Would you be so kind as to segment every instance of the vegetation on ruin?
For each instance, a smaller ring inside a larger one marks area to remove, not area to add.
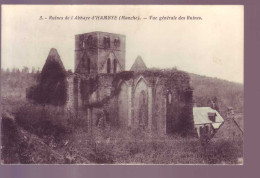
[[[63,112],[61,111],[57,112],[53,106],[43,109],[25,102],[23,107],[15,113],[13,120],[8,115],[4,115],[3,120],[2,129],[4,137],[2,138],[3,144],[2,157],[5,163],[17,163],[30,164],[41,163],[52,164],[56,163],[69,164],[143,164],[147,163],[152,164],[238,164],[238,158],[243,157],[242,140],[229,141],[220,139],[211,141],[208,145],[202,146],[198,138],[192,137],[183,137],[179,135],[170,135],[166,136],[150,135],[141,130],[124,130],[112,128],[108,123],[103,127],[97,127],[90,132],[86,130],[87,126],[86,119],[80,118],[75,118],[72,113]],[[42,116],[35,114],[40,112]]]
[[[7,164],[16,163],[32,164],[51,163],[71,164],[76,163],[95,164],[99,163],[110,164],[132,163],[177,164],[238,164],[238,158],[243,157],[243,142],[240,140],[224,140],[220,138],[211,140],[208,145],[202,146],[198,138],[192,137],[183,137],[177,134],[166,136],[150,136],[146,133],[135,130],[123,131],[107,124],[103,127],[95,129],[92,133],[88,132],[87,127],[87,121],[84,113],[80,113],[77,119],[73,113],[62,109],[58,111],[55,106],[47,105],[44,107],[30,103],[25,98],[26,87],[34,85],[39,77],[39,72],[30,73],[26,70],[1,70],[1,89],[2,123],[1,127],[2,135],[2,156],[3,162]],[[193,98],[198,106],[206,106],[208,98],[212,98],[216,96],[218,99],[220,110],[224,110],[226,106],[232,106],[236,112],[243,112],[243,85],[212,78],[191,75],[191,84],[193,88]]]
[[[27,90],[27,98],[32,100],[36,103],[44,105],[49,104],[59,106],[61,106],[65,104],[67,99],[67,88],[68,84],[66,78],[67,74],[63,67],[61,64],[54,60],[47,60],[40,74],[39,79],[37,84],[31,87]]]
[[[194,89],[193,94],[193,98],[194,102],[198,107],[207,106],[208,104],[209,99],[214,100],[214,98],[217,99],[217,102],[220,114],[225,117],[228,106],[229,107],[232,107],[236,113],[243,113],[244,111],[244,89],[243,84],[228,81],[216,78],[209,77],[197,75],[198,74],[189,74],[191,79],[191,85]]]

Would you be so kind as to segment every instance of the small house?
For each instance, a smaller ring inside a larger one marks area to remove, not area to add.
[[[198,137],[200,137],[202,132],[205,132],[210,135],[213,135],[217,129],[221,126],[224,121],[224,120],[218,112],[218,111],[215,110],[209,107],[193,107],[194,129],[195,128],[198,135]]]

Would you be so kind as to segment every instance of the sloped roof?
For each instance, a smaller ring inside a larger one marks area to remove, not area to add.
[[[147,68],[147,67],[144,62],[141,56],[138,56],[135,61],[130,70],[131,71],[140,71],[148,69]]]
[[[212,124],[214,128],[218,128],[224,120],[219,113],[215,110],[209,107],[193,107],[193,113],[194,123],[195,125],[206,124]],[[213,122],[209,119],[208,115],[210,112],[210,114],[214,113],[216,114],[216,118],[215,122]]]
[[[45,65],[49,64],[51,62],[55,62],[59,64],[62,68],[64,70],[65,70],[64,66],[58,53],[57,49],[53,48],[51,48],[51,49],[46,60]]]
[[[239,126],[234,119],[235,118],[227,118],[221,126],[217,131],[214,136],[214,138],[230,139],[239,138],[239,139],[243,138],[243,131]]]

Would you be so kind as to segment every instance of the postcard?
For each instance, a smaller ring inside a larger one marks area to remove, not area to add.
[[[189,165],[228,164],[243,165],[244,117],[244,5],[238,5],[39,5],[2,5],[1,94],[2,117],[1,164],[82,164],[91,165],[102,164],[125,165]]]

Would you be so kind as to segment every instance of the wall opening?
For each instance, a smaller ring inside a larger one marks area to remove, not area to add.
[[[172,99],[173,100],[171,91],[167,91],[166,98],[166,133],[169,133],[173,131],[173,108],[172,101],[173,103]]]
[[[103,42],[104,47],[106,48],[110,48],[110,38],[108,37],[104,37]]]
[[[169,91],[167,98],[167,103],[170,104],[172,103],[172,95]]]
[[[118,110],[119,124],[122,126],[127,126],[128,120],[128,111],[129,107],[128,98],[128,87],[126,83],[124,81],[120,86],[120,92],[118,96]]]
[[[114,59],[113,64],[113,73],[116,73],[117,71],[117,63],[116,59]]]
[[[143,90],[142,90],[139,97],[139,112],[138,110],[139,114],[139,127],[143,128],[143,129],[147,127],[148,125],[148,108],[147,95],[145,91]]]

